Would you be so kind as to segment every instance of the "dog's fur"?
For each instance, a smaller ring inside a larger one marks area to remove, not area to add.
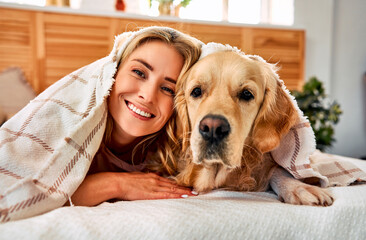
[[[325,190],[315,186],[309,185],[295,179],[273,161],[269,152],[277,147],[281,139],[298,120],[298,113],[291,100],[283,88],[273,65],[266,62],[258,56],[245,55],[235,51],[221,51],[209,55],[198,61],[179,83],[177,87],[176,104],[180,129],[181,148],[184,154],[179,158],[177,181],[180,185],[190,186],[199,192],[206,192],[216,188],[244,191],[265,191],[270,184],[275,192],[287,203],[311,205],[331,205],[333,200],[330,194]]]

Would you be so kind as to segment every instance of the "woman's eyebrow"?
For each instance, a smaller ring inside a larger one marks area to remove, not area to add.
[[[170,82],[174,84],[176,84],[176,80],[172,79],[173,78],[166,77],[165,80]]]
[[[131,61],[136,61],[141,63],[142,64],[151,71],[153,71],[153,67],[149,64],[143,60],[141,59],[134,59]]]
[[[151,71],[153,71],[153,67],[145,61],[141,59],[134,59],[131,61],[136,61],[142,64]],[[163,79],[165,79],[165,80],[170,82],[174,84],[176,84],[176,80],[173,79],[169,77],[167,77]]]

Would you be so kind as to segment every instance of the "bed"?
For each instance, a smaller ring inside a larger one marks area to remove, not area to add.
[[[185,199],[131,201],[122,201],[111,203],[104,203],[94,207],[62,207],[41,215],[21,220],[0,224],[0,239],[161,239],[323,239],[366,239],[366,184],[361,184],[345,187],[331,187],[335,200],[334,205],[327,207],[299,206],[286,204],[279,201],[273,192],[235,192],[220,190]],[[351,161],[366,172],[366,161],[356,159],[344,158],[348,161]]]

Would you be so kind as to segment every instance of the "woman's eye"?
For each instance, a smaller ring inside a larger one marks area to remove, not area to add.
[[[197,98],[201,96],[202,95],[202,91],[201,88],[197,87],[193,89],[190,95],[194,98]]]
[[[240,100],[249,101],[252,99],[254,99],[254,97],[252,93],[248,90],[244,89],[246,90],[244,90],[238,94],[240,95],[238,96]]]
[[[166,87],[162,87],[162,91],[163,90],[167,92],[172,96],[175,96],[175,91],[173,89]]]
[[[143,72],[139,70],[136,69],[132,71],[137,74],[139,77],[144,78],[145,78],[145,76],[144,72]]]

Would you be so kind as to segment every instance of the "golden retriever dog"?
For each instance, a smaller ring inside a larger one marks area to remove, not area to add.
[[[205,192],[218,188],[239,191],[264,191],[270,186],[284,202],[293,204],[314,205],[331,205],[333,201],[332,197],[325,189],[304,183],[294,178],[272,160],[270,152],[278,146],[281,139],[297,121],[298,114],[289,95],[285,92],[272,64],[267,63],[261,58],[257,56],[246,55],[237,51],[220,51],[208,55],[197,62],[177,85],[176,106],[180,131],[181,148],[183,153],[178,162],[178,174],[176,178],[178,184],[193,187],[195,191]]]

